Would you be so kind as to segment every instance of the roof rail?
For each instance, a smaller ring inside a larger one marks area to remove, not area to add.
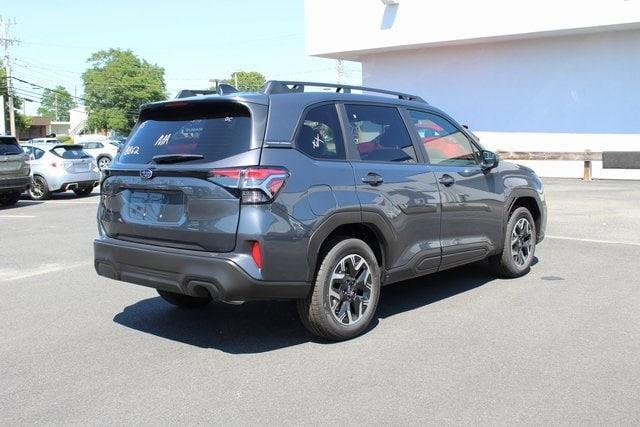
[[[351,93],[351,90],[358,90],[379,93],[396,96],[400,99],[427,103],[424,99],[419,96],[400,92],[361,86],[357,86],[338,84],[312,82],[294,81],[288,81],[268,80],[262,88],[262,92],[268,95],[275,94],[297,93],[304,92],[305,86],[316,87],[335,88],[337,93]]]

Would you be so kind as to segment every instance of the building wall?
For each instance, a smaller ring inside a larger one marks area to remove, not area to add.
[[[529,151],[640,150],[640,29],[575,35],[501,41],[377,52],[361,55],[364,85],[387,88],[419,94],[432,104],[445,110],[460,122],[469,125],[481,138],[482,143],[492,149]],[[582,165],[576,162],[563,163],[533,162],[533,166],[546,176],[580,176]],[[640,178],[640,171],[610,171],[596,170],[596,178]]]
[[[398,4],[386,7],[380,0],[305,0],[306,49],[308,54],[336,58],[357,60],[362,52],[415,46],[477,42],[492,38],[513,38],[540,37],[546,35],[601,31],[613,26],[638,28],[640,20],[640,2],[636,0],[459,0],[436,1],[416,0],[397,0]]]

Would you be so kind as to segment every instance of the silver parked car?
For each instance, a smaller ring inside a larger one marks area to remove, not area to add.
[[[25,142],[25,144],[33,145],[34,144],[60,144],[61,142],[56,138],[52,138],[46,137],[48,138],[36,138],[30,139]]]
[[[85,141],[77,143],[82,146],[85,152],[89,154],[96,159],[98,167],[101,171],[108,167],[113,159],[118,153],[119,147],[111,144],[107,139],[102,141]]]
[[[95,159],[84,151],[81,145],[60,144],[56,145],[46,144],[30,144],[22,147],[30,157],[30,163],[33,177],[29,193],[32,199],[41,200],[49,198],[52,193],[63,192],[71,190],[81,197],[90,194],[99,181],[100,175]]]

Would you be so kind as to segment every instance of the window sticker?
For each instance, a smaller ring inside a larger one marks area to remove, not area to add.
[[[161,134],[154,144],[156,146],[163,146],[168,144],[171,137],[171,134],[163,134],[162,136]]]
[[[139,147],[137,146],[127,146],[123,151],[121,154],[122,156],[133,155],[138,155],[139,153]]]

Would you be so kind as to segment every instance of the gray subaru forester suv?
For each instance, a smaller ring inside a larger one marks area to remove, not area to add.
[[[98,215],[99,236],[94,243],[96,272],[101,276],[156,288],[162,299],[182,307],[199,307],[212,301],[235,302],[260,299],[295,299],[302,322],[313,334],[332,340],[350,339],[364,332],[375,315],[381,286],[485,259],[501,277],[517,277],[529,272],[536,246],[545,236],[546,208],[541,180],[527,167],[499,161],[495,154],[482,148],[475,137],[446,114],[414,95],[370,88],[302,82],[269,81],[259,93],[239,93],[223,85],[218,94],[188,97],[144,105],[128,141],[103,177]],[[308,91],[312,87],[331,87],[332,91]]]
[[[0,206],[8,206],[15,205],[19,201],[21,194],[29,188],[31,181],[30,170],[30,166],[27,161],[27,155],[20,146],[16,138],[12,136],[0,136]]]

